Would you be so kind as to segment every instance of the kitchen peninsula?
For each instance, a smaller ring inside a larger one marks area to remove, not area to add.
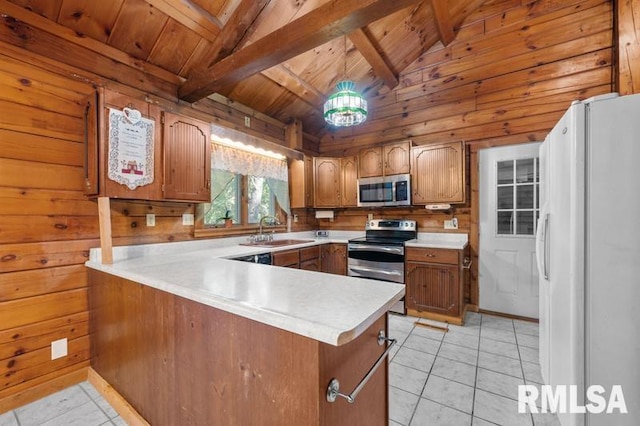
[[[387,345],[378,343],[379,331],[387,332],[386,311],[405,294],[403,285],[234,261],[226,258],[255,253],[258,248],[235,245],[221,247],[211,241],[190,242],[115,248],[114,264],[101,264],[99,250],[92,250],[89,269],[92,339],[92,366],[149,424],[332,424],[388,424],[387,363],[383,362],[351,405],[342,397],[331,403],[326,397],[328,383],[334,378],[340,380],[340,393],[350,393],[385,351]],[[285,248],[302,247],[323,243],[312,242]]]

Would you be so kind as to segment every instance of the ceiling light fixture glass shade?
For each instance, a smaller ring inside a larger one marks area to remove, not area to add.
[[[351,126],[360,124],[366,121],[368,111],[367,106],[367,102],[362,95],[355,91],[355,84],[353,81],[345,80],[340,82],[336,85],[337,92],[329,96],[324,105],[324,118],[327,123],[336,126]]]

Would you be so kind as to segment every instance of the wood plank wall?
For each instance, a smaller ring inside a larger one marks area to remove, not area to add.
[[[99,233],[97,203],[83,196],[84,174],[84,114],[86,102],[94,93],[93,81],[104,85],[105,81],[60,63],[0,42],[2,49],[0,55],[0,377],[0,412],[19,406],[86,378],[86,369],[89,364],[89,340],[86,262],[90,247],[99,247]],[[122,200],[111,200],[112,233],[115,245],[167,242],[193,239],[193,226],[182,226],[182,213],[195,213],[195,204]],[[284,124],[246,109],[235,108],[223,102],[206,100],[193,106],[193,114],[229,126],[244,126],[244,115],[251,114],[255,132],[275,141],[283,139]],[[69,356],[54,361],[50,360],[50,342],[65,337],[69,340]],[[151,96],[112,81],[109,86],[133,96]],[[156,227],[146,227],[146,213],[156,214]],[[167,102],[167,108],[176,108],[169,99],[153,98],[153,102]]]
[[[459,221],[459,232],[469,233],[473,261],[471,275],[471,304],[478,305],[478,200],[477,151],[486,147],[543,140],[573,100],[614,91],[614,55],[613,6],[612,1],[596,0],[558,2],[553,0],[525,1],[497,0],[486,2],[457,29],[456,39],[446,47],[439,43],[410,66],[400,77],[401,84],[395,89],[370,100],[370,117],[364,125],[327,135],[321,139],[320,155],[334,156],[353,155],[362,147],[411,138],[416,145],[464,140],[467,148],[467,174],[470,185],[467,189],[467,202],[448,213],[432,213],[418,209],[381,211],[370,211],[380,218],[403,217],[417,220],[420,231],[443,232],[443,220],[456,216]],[[637,76],[640,62],[637,22],[632,19],[638,12],[631,2],[621,1],[617,16],[622,17],[620,41],[626,43],[629,66],[620,66],[622,84],[632,91],[638,91]],[[338,211],[333,223],[322,219],[319,227],[327,229],[362,229],[368,211],[354,210]]]
[[[637,1],[627,0],[620,0],[615,2],[616,6],[616,11],[618,39],[617,50],[618,54],[617,69],[617,91],[622,95],[626,95],[640,93],[640,5]]]
[[[488,140],[495,144],[541,140],[557,121],[572,101],[611,91],[613,78],[613,19],[612,2],[603,0],[569,1],[542,0],[531,2],[504,0],[488,1],[464,21],[453,42],[445,47],[439,43],[423,55],[400,76],[400,85],[393,90],[370,100],[370,117],[365,124],[333,133],[321,138],[320,154],[333,155],[350,154],[365,146],[410,138],[418,145],[462,140],[470,144]]]

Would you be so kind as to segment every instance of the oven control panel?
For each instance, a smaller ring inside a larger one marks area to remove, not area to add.
[[[388,230],[411,231],[416,231],[416,220],[390,219],[373,219],[366,222],[365,230]]]

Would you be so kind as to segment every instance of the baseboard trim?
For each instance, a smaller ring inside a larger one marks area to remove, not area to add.
[[[0,414],[20,407],[82,382],[87,379],[88,366],[84,366],[70,372],[41,383],[35,384],[25,389],[0,399]]]
[[[535,323],[539,323],[539,320],[534,318],[527,317],[509,314],[492,311],[481,309],[480,308],[477,312],[481,313],[510,319],[519,320]]]
[[[126,422],[129,426],[150,426],[148,422],[104,379],[94,370],[89,367],[87,374],[87,381],[101,394]]]

